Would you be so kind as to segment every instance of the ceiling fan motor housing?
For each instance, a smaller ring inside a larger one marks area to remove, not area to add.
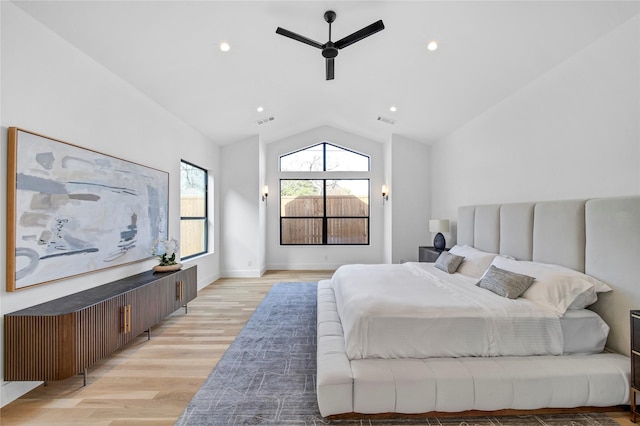
[[[334,58],[338,55],[339,51],[338,49],[334,47],[334,43],[330,41],[328,41],[322,51],[322,56],[326,58]]]

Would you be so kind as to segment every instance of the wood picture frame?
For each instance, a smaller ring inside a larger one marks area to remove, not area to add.
[[[8,132],[7,222],[6,289],[10,292],[143,260],[151,257],[150,249],[154,240],[167,238],[168,228],[169,173],[15,127],[9,127]]]

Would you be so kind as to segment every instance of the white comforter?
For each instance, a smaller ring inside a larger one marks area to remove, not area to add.
[[[331,281],[344,331],[348,359],[377,358],[409,358],[525,355],[562,354],[563,336],[559,319],[556,314],[522,298],[510,300],[474,285],[477,280],[460,274],[447,274],[426,263],[407,263],[399,265],[348,265],[340,267],[334,274]]]

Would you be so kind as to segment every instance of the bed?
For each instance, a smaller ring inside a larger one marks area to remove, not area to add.
[[[318,283],[317,397],[322,416],[333,416],[348,413],[434,413],[475,411],[528,410],[547,408],[610,407],[629,403],[629,310],[640,306],[640,291],[638,287],[640,248],[640,196],[615,198],[459,207],[457,226],[457,246],[493,255],[488,264],[470,262],[464,267],[479,267],[482,279],[491,264],[505,270],[527,272],[542,265],[552,265],[593,279],[603,285],[592,300],[593,294],[572,309],[565,304],[539,307],[540,278],[530,287],[531,297],[501,298],[475,285],[477,276],[443,272],[431,264],[375,265],[349,265],[338,269],[331,280]],[[371,296],[375,290],[385,294],[381,303]],[[425,324],[423,316],[446,319]],[[424,290],[421,282],[431,282],[435,290]],[[357,313],[362,305],[369,305],[365,314]],[[492,318],[485,318],[486,311],[495,311]],[[485,297],[491,309],[479,301]]]

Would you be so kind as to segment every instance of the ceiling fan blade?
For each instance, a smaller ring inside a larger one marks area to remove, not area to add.
[[[384,29],[385,28],[382,19],[353,33],[349,35],[334,43],[334,48],[341,49],[348,46],[369,36]]]
[[[312,46],[321,49],[323,48],[323,45],[313,40],[298,34],[285,29],[278,26],[276,33],[290,38]]]
[[[333,80],[334,78],[334,58],[326,58],[326,80]]]

